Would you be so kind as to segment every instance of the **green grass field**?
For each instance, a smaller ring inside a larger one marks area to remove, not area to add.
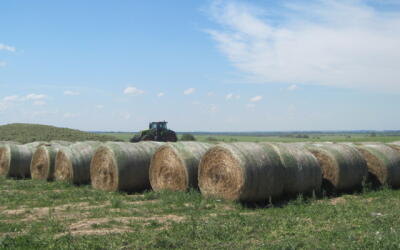
[[[367,141],[376,142],[387,142],[400,141],[400,133],[398,136],[381,134],[377,134],[373,136],[368,133],[363,134],[309,134],[307,138],[299,138],[284,136],[251,136],[227,135],[209,134],[195,135],[196,141],[207,142],[308,142],[306,141],[319,142],[329,141],[336,142],[369,142]],[[129,139],[133,137],[134,133],[121,133],[111,132],[109,133],[100,133],[102,134],[112,136],[120,140],[125,141],[129,141]],[[182,134],[178,134],[178,138],[180,138]]]
[[[392,190],[385,188],[378,190],[365,190],[359,193],[342,195],[338,197],[310,198],[306,199],[300,197],[282,203],[275,202],[266,207],[248,207],[242,204],[202,198],[198,192],[166,192],[162,193],[148,192],[136,194],[116,193],[97,191],[88,186],[77,187],[61,183],[51,183],[28,180],[7,180],[0,177],[0,249],[163,249],[168,248],[191,249],[400,249],[400,210],[400,190]]]

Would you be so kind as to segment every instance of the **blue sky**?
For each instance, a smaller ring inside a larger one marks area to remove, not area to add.
[[[272,1],[268,0],[238,1],[209,0],[203,1],[74,1],[39,1],[3,0],[0,9],[0,124],[19,122],[38,123],[88,130],[132,131],[146,128],[151,120],[167,120],[171,128],[180,131],[255,131],[385,129],[400,129],[400,117],[397,110],[400,105],[400,6],[397,1],[355,0]]]

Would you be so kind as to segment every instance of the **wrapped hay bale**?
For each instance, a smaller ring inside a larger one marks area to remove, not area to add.
[[[212,147],[205,153],[200,162],[198,178],[198,182],[201,193],[206,196],[226,199],[227,200],[237,200],[249,202],[260,201],[265,201],[273,197],[277,197],[281,195],[283,191],[284,185],[283,181],[285,177],[284,172],[279,156],[270,145],[266,145],[255,143],[235,143],[227,144],[223,143]]]
[[[176,143],[169,143],[161,147],[157,150],[152,158],[149,173],[151,188],[156,191],[163,190],[184,191],[190,188],[198,188],[198,166],[201,159],[204,154],[212,145],[207,143],[193,142],[180,142]]]
[[[370,143],[363,144],[357,145],[357,149],[363,154],[364,158],[367,162],[368,170],[369,174],[375,179],[382,185],[386,184],[392,187],[400,187],[400,153],[396,150],[384,144]]]
[[[284,184],[284,193],[288,195],[295,195],[301,193],[308,193],[313,191],[317,191],[321,188],[322,180],[322,172],[316,158],[303,147],[309,144],[299,143],[294,144],[276,143],[272,144],[270,143],[266,143],[272,146],[279,156],[284,168],[284,178],[281,180]]]
[[[61,148],[73,144],[69,142],[59,141],[52,141],[52,142],[38,146],[33,155],[30,167],[31,175],[32,179],[36,179],[43,180],[52,181],[54,180],[55,166],[55,161],[56,155]]]
[[[164,144],[160,142],[147,142],[133,143],[109,142],[98,148],[94,155],[91,163],[90,174],[92,182],[92,186],[97,189],[109,191],[124,191],[133,192],[142,191],[150,188],[149,173],[150,162],[152,157],[158,148]]]
[[[368,173],[367,164],[363,157],[353,145],[349,144],[342,144],[324,143],[322,144],[315,144],[307,146],[306,147],[318,160],[322,170],[323,178],[330,188],[339,191],[350,191],[361,187],[363,182],[366,178]]]
[[[393,142],[391,143],[387,143],[387,145],[396,150],[399,152],[400,152],[400,142]]]
[[[38,145],[42,144],[44,142],[34,142],[36,143],[31,143],[23,145],[13,144],[5,144],[0,147],[0,176],[20,178],[28,178],[31,176],[30,169],[30,165],[32,158],[33,153]]]
[[[102,145],[102,143],[97,141],[87,141],[85,142],[78,142],[71,145],[67,147],[60,148],[56,155],[55,162],[55,180],[60,181],[68,182],[68,183],[80,185],[81,184],[90,184],[90,166],[91,160],[94,154],[98,147]]]

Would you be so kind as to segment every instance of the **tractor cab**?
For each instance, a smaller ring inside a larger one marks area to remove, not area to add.
[[[167,129],[167,122],[163,121],[164,122],[151,122],[149,125],[149,129],[153,129],[160,130]]]
[[[177,141],[177,137],[175,132],[167,128],[167,123],[166,121],[162,121],[160,122],[153,122],[149,123],[149,128],[150,129],[141,131],[134,136],[130,141],[132,142],[149,141],[154,141],[171,142],[175,142]]]

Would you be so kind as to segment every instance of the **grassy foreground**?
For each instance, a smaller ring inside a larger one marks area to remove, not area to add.
[[[0,249],[143,249],[170,248],[193,249],[259,249],[396,249],[400,248],[400,210],[400,190],[383,189],[375,191],[364,191],[360,193],[320,199],[311,199],[305,200],[300,197],[280,206],[276,204],[268,207],[258,208],[249,208],[241,204],[202,198],[198,192],[166,192],[162,193],[148,192],[140,194],[111,193],[94,190],[89,186],[77,187],[61,183],[51,183],[28,180],[8,180],[0,177]]]

